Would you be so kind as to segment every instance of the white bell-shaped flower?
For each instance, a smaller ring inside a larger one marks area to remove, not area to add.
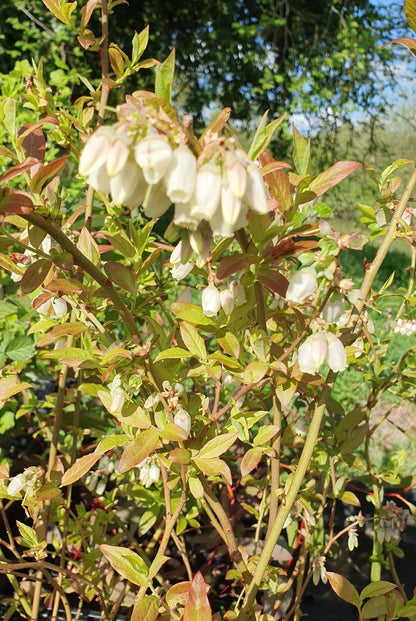
[[[302,303],[313,294],[317,287],[317,281],[315,268],[307,267],[301,269],[293,275],[289,283],[286,294],[286,300],[295,303]]]
[[[226,315],[230,315],[234,309],[235,301],[234,297],[232,293],[229,289],[223,289],[220,293],[220,299],[221,305]]]
[[[329,324],[336,323],[343,313],[345,309],[344,301],[340,295],[335,291],[325,305],[322,311],[322,316],[325,322]]]
[[[326,336],[328,344],[328,348],[327,355],[326,359],[328,364],[332,371],[337,372],[344,371],[347,367],[347,359],[345,349],[343,343],[336,337],[330,333],[326,333]]]
[[[174,417],[173,422],[182,429],[184,430],[187,435],[189,435],[191,428],[191,418],[188,412],[184,408],[180,408]]]
[[[214,285],[210,285],[204,289],[202,293],[202,310],[204,315],[208,317],[212,317],[217,315],[221,307],[220,293]]]
[[[80,157],[79,166],[79,173],[84,176],[88,176],[106,162],[109,153],[111,148],[111,138],[113,134],[113,129],[102,127],[92,134],[86,143]]]
[[[221,192],[221,172],[218,166],[209,163],[202,165],[197,174],[195,189],[192,197],[190,201],[190,210],[191,216],[209,221],[218,208],[220,202]]]
[[[155,184],[159,182],[165,174],[172,159],[172,150],[168,142],[162,136],[156,135],[152,135],[140,141],[136,146],[134,152],[135,160],[142,169],[147,183],[151,184]]]
[[[192,197],[195,187],[197,172],[196,158],[189,148],[184,145],[181,145],[173,151],[171,159],[164,178],[166,183],[166,188],[167,194],[173,203],[188,203]]]
[[[143,203],[146,193],[147,186],[141,169],[133,159],[129,158],[120,173],[110,178],[110,186],[112,198],[115,203],[121,205],[128,207],[132,209],[139,206]]]
[[[264,214],[268,212],[268,208],[267,204],[268,198],[267,188],[263,177],[259,168],[253,165],[249,165],[247,169],[247,185],[244,197],[244,202],[254,211],[260,214]]]
[[[308,373],[313,375],[319,371],[327,356],[328,344],[326,337],[319,332],[308,337],[299,348],[298,353],[298,366],[302,373]]]

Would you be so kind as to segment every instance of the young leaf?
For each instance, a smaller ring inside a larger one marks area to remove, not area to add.
[[[158,617],[158,613],[160,600],[157,596],[151,595],[145,597],[137,602],[134,606],[133,612],[130,621],[156,621]]]
[[[360,594],[360,600],[362,601],[367,598],[372,597],[372,598],[376,596],[383,595],[396,588],[396,584],[386,581],[376,581],[378,582],[373,582],[364,587]]]
[[[345,601],[359,608],[360,606],[360,597],[357,590],[355,588],[349,581],[348,579],[339,574],[332,572],[327,571],[326,574],[330,583],[332,588],[339,597]]]
[[[148,570],[146,563],[136,552],[120,546],[114,546],[103,544],[99,546],[102,553],[107,559],[115,570],[122,576],[134,584],[147,587],[149,583]]]
[[[310,165],[310,149],[311,151],[310,139],[306,140],[293,124],[293,158],[296,170],[299,175],[304,175],[308,174]]]
[[[20,286],[24,294],[25,293],[31,293],[40,286],[44,281],[52,265],[52,259],[40,259],[28,266],[24,274],[20,283]]]
[[[77,459],[74,463],[64,474],[62,480],[62,485],[68,485],[72,484],[77,481],[85,475],[100,458],[105,452],[101,452],[93,451],[95,452],[83,456]]]
[[[122,288],[128,291],[134,295],[136,291],[137,280],[134,273],[132,269],[126,266],[115,261],[108,261],[104,266],[104,270],[107,275],[113,283]]]
[[[361,167],[360,163],[352,161],[339,161],[328,169],[313,179],[308,188],[312,192],[317,196],[321,196],[330,189],[338,184],[353,172],[357,170]]]
[[[278,118],[266,125],[268,111],[266,111],[262,118],[250,147],[248,154],[251,160],[256,160],[259,156],[268,146],[275,132],[278,127],[286,117],[286,113],[283,114]]]
[[[201,337],[196,329],[192,324],[185,322],[181,322],[180,326],[180,330],[182,338],[187,348],[194,356],[200,360],[206,360],[207,356],[207,352],[203,338]]]
[[[120,474],[126,472],[139,464],[154,451],[159,441],[159,432],[154,428],[149,428],[142,432],[131,442],[125,448],[120,458],[118,470]]]
[[[248,474],[257,467],[262,457],[263,453],[262,449],[258,447],[252,448],[247,451],[244,456],[241,462],[240,469],[242,478]]]
[[[238,434],[234,432],[223,434],[210,440],[203,446],[199,452],[198,456],[199,458],[210,459],[216,457],[218,457],[227,451],[234,443],[238,435]]]
[[[182,621],[212,621],[212,616],[211,609],[207,595],[208,586],[205,582],[202,575],[198,570],[191,583],[183,614]]]
[[[155,95],[165,100],[169,103],[171,103],[172,87],[175,65],[175,48],[171,52],[164,62],[156,68]]]
[[[40,193],[45,182],[55,176],[61,169],[65,164],[69,156],[66,155],[43,166],[33,177],[30,182],[30,188],[33,193]]]

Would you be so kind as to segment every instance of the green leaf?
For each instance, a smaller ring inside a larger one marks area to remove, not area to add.
[[[276,425],[264,425],[260,427],[260,428],[258,433],[254,439],[254,446],[262,446],[268,444],[273,437],[277,435],[280,431],[280,427]]]
[[[262,380],[267,373],[270,366],[266,363],[260,362],[252,362],[247,365],[244,371],[243,375],[243,379],[245,384],[255,384]]]
[[[112,434],[102,439],[98,444],[95,450],[97,452],[103,453],[108,451],[116,447],[119,447],[124,445],[128,439],[128,436],[124,434]]]
[[[311,151],[310,139],[306,140],[293,124],[293,159],[297,173],[300,175],[304,175],[308,174],[310,165],[310,149]]]
[[[367,601],[363,606],[361,610],[361,615],[362,619],[372,619],[381,617],[384,619],[388,609],[387,604],[387,598],[385,595],[381,595],[372,598]]]
[[[25,336],[21,336],[13,339],[9,342],[4,352],[7,356],[9,358],[14,361],[27,361],[34,355],[35,349],[34,345],[30,337]]]
[[[172,49],[172,51],[163,63],[156,68],[155,92],[156,96],[165,100],[169,103],[171,103],[172,95],[172,88],[175,66],[175,49]]]
[[[193,304],[186,303],[180,302],[176,302],[171,304],[171,310],[177,317],[195,325],[207,326],[216,327],[217,323],[214,319],[205,316],[202,311],[200,307]]]
[[[162,351],[158,353],[154,360],[156,362],[167,359],[185,359],[191,357],[192,355],[190,352],[182,348],[174,347],[175,348],[170,348]]]
[[[137,602],[134,606],[133,612],[130,621],[156,621],[158,617],[158,613],[159,607],[160,602],[159,597],[152,595],[145,597]]]
[[[332,572],[327,571],[326,575],[330,583],[332,588],[339,597],[345,601],[359,608],[360,606],[360,597],[357,590],[355,588],[349,581],[348,579],[339,574]]]
[[[115,571],[134,584],[145,587],[149,585],[148,569],[145,562],[136,552],[120,546],[114,546],[103,544],[99,546],[102,553],[110,563]]]
[[[134,65],[138,62],[146,48],[148,44],[149,36],[149,26],[147,26],[139,33],[135,32],[132,42],[132,65]]]
[[[339,498],[342,502],[358,507],[361,507],[361,504],[357,496],[352,492],[347,490],[343,492]]]
[[[261,153],[266,149],[272,139],[275,132],[278,127],[286,117],[286,113],[283,114],[278,118],[266,125],[268,113],[268,111],[266,111],[262,118],[248,152],[249,159],[256,160]]]
[[[148,572],[149,580],[152,580],[158,573],[160,569],[169,559],[169,557],[161,555],[157,555],[150,566]]]
[[[25,389],[31,387],[31,384],[24,382],[19,382],[18,376],[11,375],[0,379],[0,408],[3,407],[4,403],[11,397]]]
[[[238,359],[240,354],[240,343],[237,337],[231,332],[227,332],[224,337],[218,337],[217,340],[220,345],[229,355],[234,357],[234,358]]]
[[[12,315],[14,315],[18,313],[18,311],[17,307],[13,304],[9,302],[5,301],[1,301],[0,304],[0,319],[3,319]]]
[[[200,360],[204,361],[207,357],[207,353],[204,341],[196,329],[192,324],[185,322],[181,322],[180,326],[180,330],[182,338],[187,348],[194,356]]]
[[[13,428],[15,424],[15,416],[13,411],[7,410],[8,411],[3,411],[0,415],[0,434],[5,434],[8,430]]]
[[[381,595],[383,595],[396,588],[396,584],[386,581],[376,581],[378,582],[373,582],[365,587],[363,589],[360,594],[360,600],[362,601],[367,598],[372,597],[372,598]]]
[[[188,481],[190,491],[194,498],[199,499],[203,498],[204,494],[204,492],[202,484],[198,478],[194,477],[190,477]]]
[[[81,231],[77,244],[77,247],[84,255],[86,257],[96,266],[100,266],[100,255],[98,246],[91,234],[89,230],[84,226]]]
[[[142,432],[132,441],[125,448],[120,458],[118,469],[119,473],[123,473],[138,465],[147,457],[152,453],[158,444],[159,440],[159,431],[154,428],[149,428]]]
[[[237,433],[233,432],[228,433],[219,435],[219,436],[208,441],[201,449],[198,454],[198,458],[210,459],[216,457],[218,457],[227,451],[234,443],[238,435]]]
[[[205,582],[201,572],[198,571],[192,580],[183,613],[182,621],[212,621],[212,616],[211,609],[207,595],[208,586]]]
[[[219,458],[210,458],[210,459],[195,457],[193,460],[197,468],[203,473],[208,476],[222,476],[225,481],[228,485],[232,485],[232,479],[231,472],[228,466],[224,461]]]

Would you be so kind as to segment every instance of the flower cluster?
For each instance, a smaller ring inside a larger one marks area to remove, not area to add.
[[[379,524],[379,528],[377,531],[377,537],[380,543],[384,541],[389,542],[392,540],[397,540],[401,537],[399,533],[403,531],[406,524],[406,520],[409,515],[409,511],[400,507],[393,501],[387,501],[385,505],[381,508]]]
[[[325,361],[333,372],[338,372],[344,370],[347,366],[347,360],[344,346],[340,340],[331,333],[323,331],[324,332],[315,333],[308,337],[299,348],[298,353],[298,366],[302,373],[314,374],[318,372]]]
[[[222,307],[226,315],[230,315],[232,312],[235,306],[239,306],[247,302],[243,285],[237,280],[233,280],[228,288],[219,291],[215,285],[211,284],[203,290],[201,302],[203,314],[208,317],[215,317]]]
[[[260,169],[236,143],[235,138],[226,138],[213,134],[205,141],[198,158],[188,146],[186,134],[178,124],[161,110],[157,111],[153,107],[131,102],[118,107],[118,122],[111,126],[100,127],[88,140],[81,154],[79,168],[80,174],[86,176],[90,185],[102,194],[110,194],[114,202],[132,209],[141,206],[148,217],[159,218],[173,203],[175,207],[172,224],[195,232],[202,223],[208,223],[213,235],[231,237],[237,229],[245,227],[249,208],[260,214],[267,213],[268,194]]]
[[[394,328],[394,333],[403,335],[407,336],[411,336],[416,333],[416,319],[411,319],[407,320],[405,319],[399,318]]]

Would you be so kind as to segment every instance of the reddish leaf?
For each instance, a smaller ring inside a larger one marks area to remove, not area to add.
[[[117,262],[113,261],[107,262],[104,266],[104,271],[114,284],[128,291],[134,295],[136,291],[137,281],[134,273],[132,269]]]
[[[185,581],[176,584],[169,588],[166,594],[166,602],[170,610],[174,610],[179,604],[184,605],[187,599],[191,583],[189,581]]]
[[[0,184],[7,182],[26,171],[30,169],[34,165],[38,164],[38,160],[33,157],[28,157],[23,163],[17,164],[13,166],[0,176]]]
[[[208,586],[205,582],[201,573],[197,572],[192,581],[190,587],[183,614],[182,621],[212,621],[212,616],[211,609],[207,595]]]
[[[212,136],[212,134],[219,133],[227,123],[230,117],[231,113],[231,108],[227,107],[220,112],[206,128],[203,133],[199,141],[203,146]]]
[[[308,189],[313,192],[317,196],[321,196],[331,188],[339,184],[342,180],[361,167],[360,163],[352,161],[339,161],[324,172],[319,174],[310,184]]]
[[[84,476],[101,457],[105,452],[94,452],[77,459],[74,463],[64,474],[62,480],[62,485],[68,485],[72,484],[77,481]]]
[[[359,608],[360,606],[360,598],[358,593],[354,586],[350,583],[348,579],[339,574],[332,572],[326,572],[326,576],[327,576],[332,588],[339,597],[345,601]]]
[[[256,468],[261,459],[263,454],[263,450],[257,446],[256,448],[252,448],[247,451],[242,459],[240,467],[241,475],[243,477],[250,473],[255,468]]]
[[[82,29],[84,29],[88,23],[94,10],[101,0],[87,0],[87,3],[82,7],[81,12],[81,23]]]
[[[34,208],[33,202],[29,196],[22,192],[11,190],[0,190],[0,211],[5,213],[24,214],[31,213]]]
[[[152,453],[158,444],[159,440],[159,432],[153,428],[149,428],[142,432],[131,442],[125,448],[120,458],[118,469],[119,473],[123,473],[138,465],[147,457]]]
[[[3,407],[4,403],[11,397],[25,389],[31,387],[31,384],[24,382],[20,382],[17,376],[10,376],[0,379],[0,407]]]
[[[267,272],[257,275],[257,280],[266,287],[273,292],[276,293],[282,297],[285,297],[288,285],[288,281],[278,270],[269,269]]]
[[[416,55],[416,39],[414,39],[410,37],[400,37],[391,41],[390,41],[382,46],[383,47],[384,47],[392,43],[396,43],[401,45],[405,47],[410,50],[413,55]]]
[[[281,162],[277,162],[268,152],[264,152],[260,155],[259,159],[265,173],[264,178],[268,186],[271,197],[277,200],[279,204],[278,209],[282,212],[287,211],[293,204],[293,200],[292,191],[288,177],[285,173],[282,165],[275,169],[276,164],[284,164]]]
[[[31,190],[35,193],[39,193],[47,180],[55,176],[62,168],[66,162],[69,156],[64,156],[51,162],[42,167],[38,171],[33,177],[30,182],[30,186]]]
[[[57,278],[46,285],[45,286],[46,289],[51,292],[68,293],[74,293],[79,292],[83,290],[83,285],[78,280],[74,279]]]
[[[40,259],[30,265],[26,270],[23,276],[20,284],[21,288],[24,293],[28,293],[32,292],[40,286],[44,281],[52,265],[52,259]]]
[[[242,254],[234,254],[236,255],[227,256],[221,259],[219,265],[216,275],[217,280],[220,281],[226,278],[236,272],[242,270],[247,267],[260,261],[260,258],[254,255]]]
[[[38,125],[33,126],[30,124],[25,124],[19,132],[19,136],[24,136],[21,142],[21,146],[25,153],[26,157],[32,157],[41,163],[44,161],[46,141],[42,130]]]

